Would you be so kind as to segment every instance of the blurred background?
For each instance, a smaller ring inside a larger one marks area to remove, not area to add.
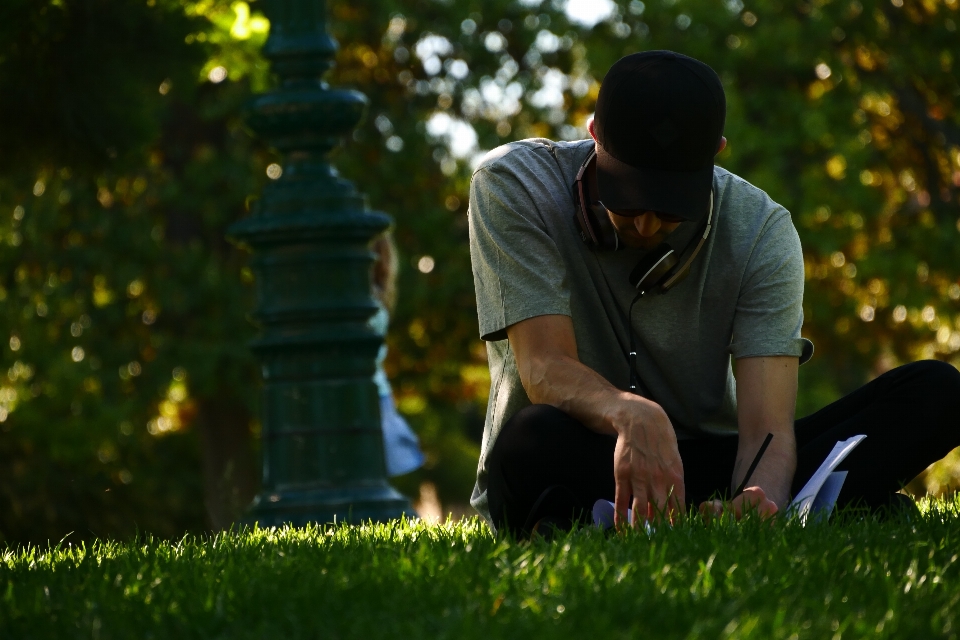
[[[370,0],[359,2],[332,1],[330,27],[341,46],[330,84],[362,90],[372,103],[365,121],[335,157],[336,166],[367,195],[372,208],[392,214],[400,253],[399,302],[390,328],[387,366],[400,410],[419,435],[428,460],[424,468],[395,481],[397,487],[435,512],[465,512],[473,482],[489,383],[485,351],[479,339],[467,239],[467,192],[472,168],[485,151],[512,140],[530,137],[584,139],[603,72],[630,51],[667,48],[699,58],[718,70],[728,94],[727,146],[717,163],[758,185],[791,211],[806,254],[805,334],[817,344],[814,359],[801,368],[798,415],[805,415],[900,363],[936,357],[960,366],[960,43],[960,0]],[[248,504],[259,483],[258,367],[246,344],[257,332],[247,318],[254,304],[247,255],[224,240],[226,226],[245,215],[264,183],[279,176],[277,157],[243,127],[243,103],[273,82],[260,51],[270,28],[255,0],[4,0],[0,9],[0,543],[128,537],[138,531],[171,537],[228,527]],[[911,484],[912,492],[940,494],[960,487],[960,453],[956,451]]]

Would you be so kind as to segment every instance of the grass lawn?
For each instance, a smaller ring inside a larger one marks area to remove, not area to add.
[[[804,528],[789,522],[688,522],[647,535],[637,532],[607,537],[594,530],[575,531],[557,541],[524,543],[494,538],[477,519],[438,525],[407,522],[357,527],[258,530],[177,541],[140,540],[136,542],[5,550],[0,561],[0,638],[178,638],[688,638],[957,638],[960,626],[960,501],[926,503],[924,517],[912,522],[848,518]]]

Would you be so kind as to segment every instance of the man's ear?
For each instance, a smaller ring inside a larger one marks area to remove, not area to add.
[[[591,118],[587,125],[588,131],[592,138],[597,142],[597,137],[595,131],[595,119]]]
[[[718,154],[724,150],[727,144],[727,140],[723,135],[720,142],[719,147],[716,153]]]

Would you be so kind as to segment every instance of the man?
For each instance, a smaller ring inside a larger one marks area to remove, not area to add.
[[[894,493],[929,464],[960,444],[960,373],[948,365],[932,361],[900,367],[810,417],[794,422],[798,365],[810,358],[814,346],[801,336],[804,271],[800,242],[788,212],[757,188],[712,163],[724,145],[725,96],[718,76],[704,63],[669,51],[631,54],[614,64],[602,82],[588,141],[568,143],[534,140],[511,143],[489,153],[473,176],[470,201],[470,237],[481,337],[487,341],[491,386],[477,482],[471,502],[493,527],[526,536],[542,519],[561,526],[587,519],[595,499],[614,500],[619,520],[632,508],[633,520],[678,514],[694,506],[711,515],[730,509],[738,518],[749,507],[767,515],[777,513],[819,466],[836,441],[861,433],[869,435],[840,467],[850,472],[839,501],[881,509],[902,497]],[[768,433],[774,436],[743,495],[721,501],[740,481]]]

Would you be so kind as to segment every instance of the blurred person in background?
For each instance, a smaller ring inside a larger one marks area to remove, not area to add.
[[[385,342],[381,345],[376,362],[377,368],[374,378],[379,395],[386,467],[389,476],[394,477],[410,473],[423,465],[424,459],[417,437],[402,416],[397,412],[391,387],[383,366],[387,353],[387,346]],[[398,264],[397,253],[391,231],[387,230],[372,241],[371,248],[376,256],[372,271],[372,286],[374,298],[380,308],[368,323],[381,336],[386,337],[390,316],[395,307],[397,296],[397,278]]]

